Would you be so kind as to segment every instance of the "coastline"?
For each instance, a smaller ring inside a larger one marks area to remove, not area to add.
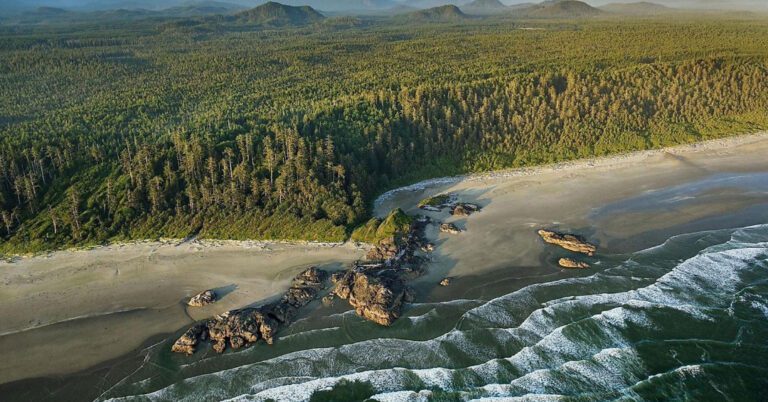
[[[604,156],[578,159],[548,164],[506,169],[427,179],[387,191],[377,197],[373,202],[374,216],[382,216],[390,211],[381,210],[381,205],[398,193],[420,191],[431,187],[455,184],[461,182],[474,182],[492,179],[503,179],[529,176],[544,173],[561,171],[567,169],[602,168],[640,161],[647,158],[667,153],[671,154],[713,151],[744,145],[768,139],[768,130],[744,134],[740,134],[692,143]],[[124,248],[133,246],[176,247],[186,244],[193,244],[201,247],[210,248],[236,246],[246,249],[255,248],[266,248],[272,245],[281,245],[319,247],[336,247],[354,243],[349,240],[342,242],[306,241],[296,240],[274,240],[252,239],[247,240],[180,238],[161,238],[157,239],[141,239],[42,251],[33,253],[0,254],[0,260],[10,263],[31,258],[49,258],[59,253],[75,253],[95,251],[106,249],[119,251]]]
[[[710,140],[655,149],[651,149],[611,155],[566,161],[542,165],[506,169],[429,179],[387,191],[376,198],[373,208],[377,211],[376,216],[381,216],[383,212],[380,207],[395,195],[402,192],[420,191],[430,187],[450,185],[462,182],[471,182],[529,176],[544,173],[561,171],[567,169],[603,168],[641,161],[650,157],[662,155],[667,153],[672,154],[713,151],[739,146],[746,145],[768,139],[768,131],[762,131],[754,133],[741,134]]]
[[[311,245],[247,243],[231,242],[205,242],[208,248],[192,241],[179,246],[165,243],[149,242],[137,244],[102,247],[86,251],[60,251],[46,256],[21,259],[12,263],[0,262],[0,320],[3,324],[0,330],[0,350],[4,350],[9,363],[0,368],[0,383],[35,377],[73,373],[131,352],[154,335],[171,333],[198,320],[245,306],[262,303],[283,292],[295,274],[313,264],[333,271],[359,258],[365,250],[352,244],[332,245]],[[220,297],[217,302],[205,307],[191,308],[184,304],[188,298],[205,289],[214,289]]]
[[[376,216],[398,206],[412,213],[425,213],[438,220],[455,223],[468,231],[455,236],[441,234],[433,227],[426,236],[438,246],[428,265],[427,274],[414,283],[421,300],[446,302],[483,286],[484,281],[503,269],[505,288],[571,275],[554,267],[554,255],[541,244],[533,229],[546,226],[579,233],[597,241],[603,253],[621,253],[641,249],[675,233],[744,221],[768,219],[768,193],[750,193],[749,182],[720,184],[719,177],[748,177],[751,172],[768,172],[768,132],[668,148],[526,168],[430,180],[388,192],[377,199]],[[97,367],[105,361],[133,354],[147,339],[175,332],[194,321],[274,297],[284,291],[291,277],[311,264],[334,270],[361,257],[364,248],[348,243],[160,239],[56,251],[0,263],[0,282],[7,291],[0,293],[0,321],[4,322],[0,344],[11,364],[0,370],[0,385],[28,378],[66,375]],[[462,201],[477,202],[484,210],[465,219],[415,208],[419,199],[442,192],[456,193]],[[181,302],[199,290],[219,287],[225,290],[224,299],[208,307],[189,310]],[[442,276],[456,277],[455,285],[445,288],[435,286]],[[677,190],[694,198],[678,198]]]
[[[245,249],[258,249],[268,251],[270,246],[289,246],[327,248],[341,247],[351,243],[349,241],[341,242],[304,241],[286,240],[244,240],[181,238],[160,238],[158,239],[141,239],[100,244],[43,251],[32,253],[0,255],[0,261],[10,263],[37,258],[51,258],[61,254],[70,253],[85,253],[105,250],[112,251],[120,251],[126,248],[137,247],[152,247],[156,248],[167,247],[179,247],[188,245],[197,249],[209,249],[227,247],[233,247]]]
[[[637,251],[657,244],[670,236],[691,231],[728,227],[755,219],[768,222],[768,192],[763,188],[768,187],[768,132],[623,155],[561,163],[545,166],[425,181],[390,192],[377,200],[376,216],[382,216],[395,207],[403,207],[407,213],[423,213],[434,219],[455,224],[466,231],[457,236],[441,234],[435,230],[427,232],[429,239],[438,246],[426,276],[419,280],[425,283],[435,283],[445,276],[467,277],[500,269],[517,271],[519,277],[551,273],[553,265],[542,259],[546,249],[536,234],[534,229],[549,228],[580,234],[597,243],[602,253],[617,254]],[[419,210],[416,206],[419,200],[443,193],[452,193],[462,201],[478,204],[483,210],[467,218]]]

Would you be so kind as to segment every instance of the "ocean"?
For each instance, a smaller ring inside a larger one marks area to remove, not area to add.
[[[304,401],[319,391],[343,401],[340,384],[362,384],[367,396],[376,401],[491,400],[582,401],[633,400],[758,401],[768,397],[768,224],[730,229],[705,231],[674,236],[654,247],[628,254],[602,255],[592,270],[572,271],[549,280],[508,287],[503,270],[472,279],[477,285],[450,301],[412,304],[392,327],[384,328],[363,320],[341,306],[313,311],[282,333],[274,346],[261,344],[222,355],[201,351],[191,358],[170,353],[171,336],[144,350],[142,363],[99,397],[100,401]]]

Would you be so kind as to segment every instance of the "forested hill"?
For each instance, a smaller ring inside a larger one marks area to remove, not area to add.
[[[236,14],[236,18],[251,23],[262,25],[276,26],[280,27],[289,25],[296,26],[304,25],[324,20],[324,16],[309,6],[301,6],[297,7],[285,5],[274,2],[267,2],[267,3],[245,11]]]
[[[535,164],[668,145],[757,130],[768,126],[768,25],[759,20],[645,20],[639,21],[473,21],[457,25],[383,26],[324,31],[315,28],[211,34],[169,34],[152,26],[123,29],[90,26],[78,29],[47,27],[2,29],[0,40],[0,200],[2,252],[27,251],[124,239],[186,236],[195,232],[207,238],[259,238],[341,240],[369,214],[367,208],[376,195],[393,186],[428,177]]]

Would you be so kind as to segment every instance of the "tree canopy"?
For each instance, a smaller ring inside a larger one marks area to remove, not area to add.
[[[139,238],[184,237],[343,240],[368,217],[369,205],[376,195],[392,187],[428,177],[537,164],[677,144],[762,129],[768,126],[768,25],[758,20],[645,19],[631,20],[558,21],[480,20],[457,24],[321,25],[295,29],[193,32],[160,23],[68,26],[0,27],[0,252],[28,251]]]

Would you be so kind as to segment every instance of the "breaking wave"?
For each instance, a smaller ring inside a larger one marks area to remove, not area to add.
[[[369,381],[377,393],[373,398],[379,401],[426,401],[446,393],[456,400],[605,400],[722,399],[732,395],[756,400],[768,386],[768,273],[768,224],[744,228],[702,232],[673,237],[660,246],[622,257],[605,258],[593,275],[535,284],[490,300],[460,300],[455,302],[413,305],[392,328],[379,328],[351,314],[330,315],[318,326],[300,323],[271,348],[261,345],[216,357],[204,355],[191,363],[170,354],[166,343],[151,352],[144,367],[102,396],[102,400],[165,400],[305,401],[316,391],[331,388],[342,379]]]

